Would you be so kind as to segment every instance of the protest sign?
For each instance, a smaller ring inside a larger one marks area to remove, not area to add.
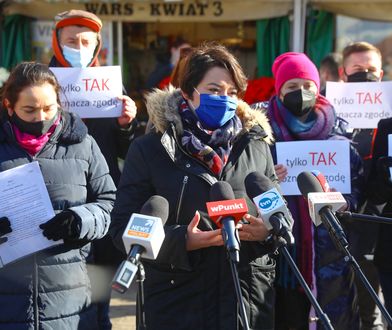
[[[318,170],[325,176],[330,186],[331,187],[342,193],[351,193],[351,187],[350,162],[349,140],[330,140],[328,141],[306,141],[276,142],[277,163],[282,164],[287,168],[288,174],[283,182],[280,183],[281,188],[284,195],[301,195],[297,185],[297,177],[300,172],[307,171]]]
[[[326,93],[326,97],[335,108],[337,116],[348,121],[350,128],[376,128],[380,119],[388,118],[392,116],[392,87],[392,81],[386,82],[363,82],[353,83],[327,82]]]
[[[105,66],[103,67],[75,68],[60,68],[50,67],[51,71],[55,74],[61,87],[61,105],[64,110],[77,113],[82,118],[94,118],[117,117],[121,116],[122,106],[122,101],[117,98],[122,95],[122,85],[121,70],[119,66]]]

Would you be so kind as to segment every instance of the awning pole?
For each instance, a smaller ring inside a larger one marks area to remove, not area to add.
[[[292,0],[294,1],[293,6],[294,10],[293,11],[293,32],[292,47],[292,51],[297,52],[302,52],[303,50],[303,42],[301,42],[303,39],[301,35],[302,29],[303,22],[302,7],[302,0]]]
[[[122,22],[117,21],[117,48],[118,62],[118,66],[119,64],[122,69],[123,65],[123,29]]]
[[[108,39],[109,43],[108,48],[107,65],[113,65],[114,50],[113,33],[113,21],[109,21],[107,22],[108,36],[109,36]]]

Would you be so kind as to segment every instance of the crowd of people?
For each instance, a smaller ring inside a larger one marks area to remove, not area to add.
[[[56,15],[53,36],[54,55],[49,65],[32,62],[19,63],[12,71],[2,90],[0,116],[0,173],[34,161],[39,164],[55,215],[37,228],[47,240],[64,242],[0,267],[0,330],[33,329],[112,329],[109,314],[111,280],[118,265],[126,256],[122,236],[131,215],[140,211],[144,203],[153,195],[163,196],[169,202],[169,215],[165,225],[165,238],[156,260],[143,260],[145,270],[143,320],[147,329],[246,329],[240,316],[238,302],[221,230],[209,218],[206,207],[212,186],[220,180],[231,184],[235,197],[246,199],[249,210],[237,226],[241,249],[237,269],[245,311],[250,329],[305,330],[315,326],[309,300],[286,260],[278,253],[275,240],[246,191],[245,179],[252,171],[266,176],[278,190],[288,174],[287,164],[278,164],[276,142],[328,140],[349,142],[351,193],[344,195],[348,211],[389,216],[392,212],[392,159],[388,153],[388,135],[392,133],[392,119],[379,120],[378,129],[350,129],[345,121],[337,117],[334,107],[325,96],[325,81],[356,82],[379,82],[383,76],[381,52],[367,42],[357,42],[346,47],[341,55],[332,53],[323,61],[320,71],[305,53],[290,52],[279,55],[272,65],[275,93],[268,101],[249,105],[242,100],[247,86],[247,79],[238,61],[228,49],[216,42],[192,46],[181,39],[172,49],[172,60],[149,80],[156,85],[165,77],[173,83],[145,94],[149,121],[145,135],[133,139],[136,104],[126,95],[117,95],[122,105],[121,115],[116,118],[83,119],[59,105],[61,88],[50,67],[99,67],[97,56],[101,46],[101,20],[94,14],[79,10],[72,10]],[[335,329],[384,329],[380,312],[342,254],[335,247],[326,226],[313,226],[306,200],[301,196],[284,196],[294,221],[292,232],[296,243],[288,249],[308,286],[317,292],[317,299]],[[382,291],[387,311],[392,312],[392,258],[388,251],[392,244],[387,225],[342,222],[351,250],[376,292]],[[0,245],[6,245],[10,234],[18,230],[7,217],[0,213]],[[118,164],[119,157],[125,159],[122,174]]]

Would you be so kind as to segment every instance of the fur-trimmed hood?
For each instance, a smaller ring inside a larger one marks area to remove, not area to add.
[[[179,135],[182,135],[183,131],[183,125],[178,110],[179,105],[183,98],[180,90],[169,87],[168,89],[162,90],[156,89],[147,95],[146,100],[147,109],[151,123],[154,125],[156,131],[163,133],[168,129],[170,123],[173,122]],[[272,129],[264,112],[251,109],[249,105],[243,101],[239,101],[236,113],[242,123],[244,131],[250,131],[250,129],[256,125],[260,125],[266,134],[265,141],[270,145],[273,141]]]

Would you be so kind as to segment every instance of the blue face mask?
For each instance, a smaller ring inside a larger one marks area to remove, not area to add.
[[[200,94],[200,103],[199,107],[195,109],[196,114],[204,127],[208,129],[216,129],[221,127],[234,117],[237,108],[238,102],[236,98],[228,96],[224,96],[208,94]]]
[[[85,48],[77,49],[72,48],[65,45],[63,47],[62,45],[62,50],[64,57],[72,66],[73,67],[77,67],[86,68],[91,61],[93,57],[93,51],[90,50]]]

